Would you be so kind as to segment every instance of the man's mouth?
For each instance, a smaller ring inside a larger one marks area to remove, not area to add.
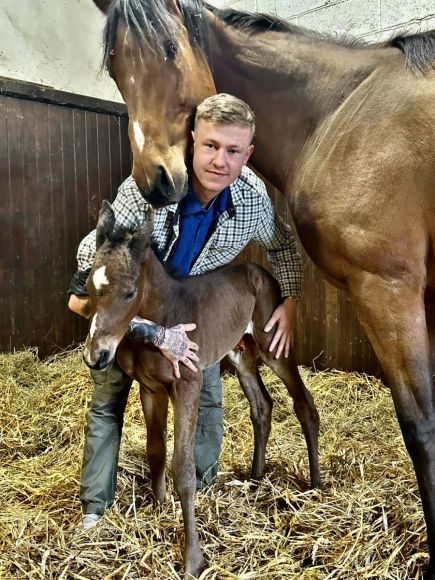
[[[227,175],[226,173],[223,173],[211,170],[207,170],[207,172],[220,177],[223,177]]]

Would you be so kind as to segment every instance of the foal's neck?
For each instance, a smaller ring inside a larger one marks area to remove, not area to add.
[[[167,297],[174,296],[173,287],[178,285],[178,281],[170,276],[151,248],[150,246],[146,251],[145,259],[141,267],[142,302],[141,302],[138,314],[147,318],[151,318],[154,313],[159,313],[164,308],[163,306],[166,300],[166,310],[167,308]]]

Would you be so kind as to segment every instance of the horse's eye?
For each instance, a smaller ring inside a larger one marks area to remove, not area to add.
[[[136,296],[136,292],[135,291],[131,291],[124,294],[124,299],[127,300],[131,300]]]
[[[178,48],[176,43],[172,40],[170,40],[165,43],[165,60],[172,60],[176,58]]]

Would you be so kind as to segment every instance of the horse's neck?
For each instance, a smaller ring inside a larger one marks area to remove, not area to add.
[[[344,99],[376,68],[375,51],[352,49],[328,43],[317,44],[312,40],[307,40],[297,35],[275,32],[254,34],[227,26],[214,17],[210,19],[211,38],[209,55],[217,90],[234,94],[247,101],[256,113],[257,121],[255,147],[252,162],[265,178],[283,192],[289,193],[298,158],[306,142],[317,128],[342,104]]]

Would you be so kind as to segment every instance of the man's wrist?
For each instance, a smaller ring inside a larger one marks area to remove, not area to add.
[[[149,322],[141,322],[133,320],[130,321],[126,335],[130,338],[136,341],[148,344],[151,344],[159,349],[163,345],[165,338],[166,330],[164,326]]]
[[[163,345],[165,340],[166,332],[166,328],[160,325],[156,325],[156,329],[154,343],[153,341],[154,346],[155,346],[160,349]]]
[[[283,298],[283,302],[290,301],[295,302],[293,303],[299,304],[300,300],[300,298],[298,297],[290,296],[286,296],[284,297]]]

